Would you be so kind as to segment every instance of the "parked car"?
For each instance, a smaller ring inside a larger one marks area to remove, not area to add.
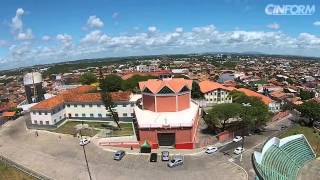
[[[113,156],[114,161],[115,160],[119,160],[118,161],[122,159],[125,155],[125,151],[121,150],[117,151],[116,151]]]
[[[90,144],[90,140],[87,138],[85,137],[79,140],[81,141],[79,142],[80,146],[83,146],[88,144],[89,142]]]
[[[242,153],[243,151],[244,153],[244,148],[240,147],[238,147],[234,150],[234,154],[237,154],[238,155]]]
[[[157,153],[151,153],[150,158],[150,162],[157,162],[157,155],[158,157]]]
[[[233,140],[233,142],[238,142],[242,140],[243,138],[240,136],[236,136]]]
[[[169,159],[169,151],[162,151],[161,153],[161,157],[162,161],[169,161],[170,157]]]
[[[170,168],[183,165],[183,160],[184,160],[183,156],[179,155],[180,156],[174,156],[173,159],[168,162],[168,167],[170,167]]]
[[[216,147],[211,146],[207,147],[207,148],[205,152],[208,154],[211,154],[217,152],[218,150],[218,148]]]

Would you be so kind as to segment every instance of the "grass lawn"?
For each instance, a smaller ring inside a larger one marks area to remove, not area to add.
[[[100,131],[107,129],[113,130],[112,131],[111,136],[129,136],[134,134],[133,131],[132,123],[120,123],[121,130],[117,129],[110,125],[109,124],[108,122],[84,122],[84,124],[88,124],[90,128],[89,129],[85,129],[81,131],[82,135],[91,137],[95,135]],[[56,129],[54,130],[50,130],[53,132],[65,134],[69,134],[73,135],[77,133],[75,127],[77,125],[82,123],[78,121],[69,121],[67,122]]]
[[[317,155],[318,156],[320,156],[320,138],[319,131],[316,133],[314,133],[314,129],[310,127],[308,127],[297,125],[296,127],[290,128],[280,135],[280,138],[283,138],[291,135],[300,134],[304,134],[313,148]]]
[[[33,180],[35,179],[31,177],[16,169],[12,167],[6,165],[0,161],[0,180]]]

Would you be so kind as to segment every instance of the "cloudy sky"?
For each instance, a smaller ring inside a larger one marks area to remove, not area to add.
[[[250,0],[220,0],[219,2],[211,0],[160,0],[156,1],[144,0],[135,1],[127,0],[58,0],[51,1],[34,0],[1,0],[0,5],[0,69],[6,69],[37,64],[58,62],[86,58],[176,53],[212,52],[225,51],[237,52],[254,51],[269,53],[314,56],[320,56],[320,1],[314,0],[304,1],[284,0],[278,1],[262,0],[258,1]],[[274,16],[266,14],[266,7],[271,4],[278,5],[294,4],[305,5],[314,5],[316,11],[312,15],[302,16]]]

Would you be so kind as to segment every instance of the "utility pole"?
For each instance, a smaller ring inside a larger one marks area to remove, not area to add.
[[[90,180],[92,180],[91,174],[88,162],[86,153],[85,149],[85,145],[82,145],[84,155],[86,164],[89,177]],[[79,132],[80,134],[81,139],[82,141],[82,137],[81,130],[83,126],[83,121],[81,122],[82,126]]]

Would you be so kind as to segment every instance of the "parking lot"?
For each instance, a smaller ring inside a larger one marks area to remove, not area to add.
[[[69,135],[61,135],[44,131],[39,131],[39,136],[35,137],[35,132],[27,130],[24,121],[23,117],[11,122],[0,128],[0,153],[5,156],[16,162],[45,175],[57,179],[76,180],[89,179],[84,158],[82,149],[79,145],[78,139]],[[160,153],[158,157],[158,162],[153,163],[149,162],[149,156],[141,155],[127,155],[120,161],[114,161],[112,157],[112,153],[103,150],[92,143],[86,145],[86,150],[90,169],[93,179],[97,180],[112,179],[124,179],[167,179],[212,179],[213,176],[216,179],[246,179],[246,173],[239,167],[227,160],[230,159],[221,153],[217,153],[212,155],[201,154],[196,156],[185,156],[183,166],[172,168],[168,168],[166,162],[160,161]]]

